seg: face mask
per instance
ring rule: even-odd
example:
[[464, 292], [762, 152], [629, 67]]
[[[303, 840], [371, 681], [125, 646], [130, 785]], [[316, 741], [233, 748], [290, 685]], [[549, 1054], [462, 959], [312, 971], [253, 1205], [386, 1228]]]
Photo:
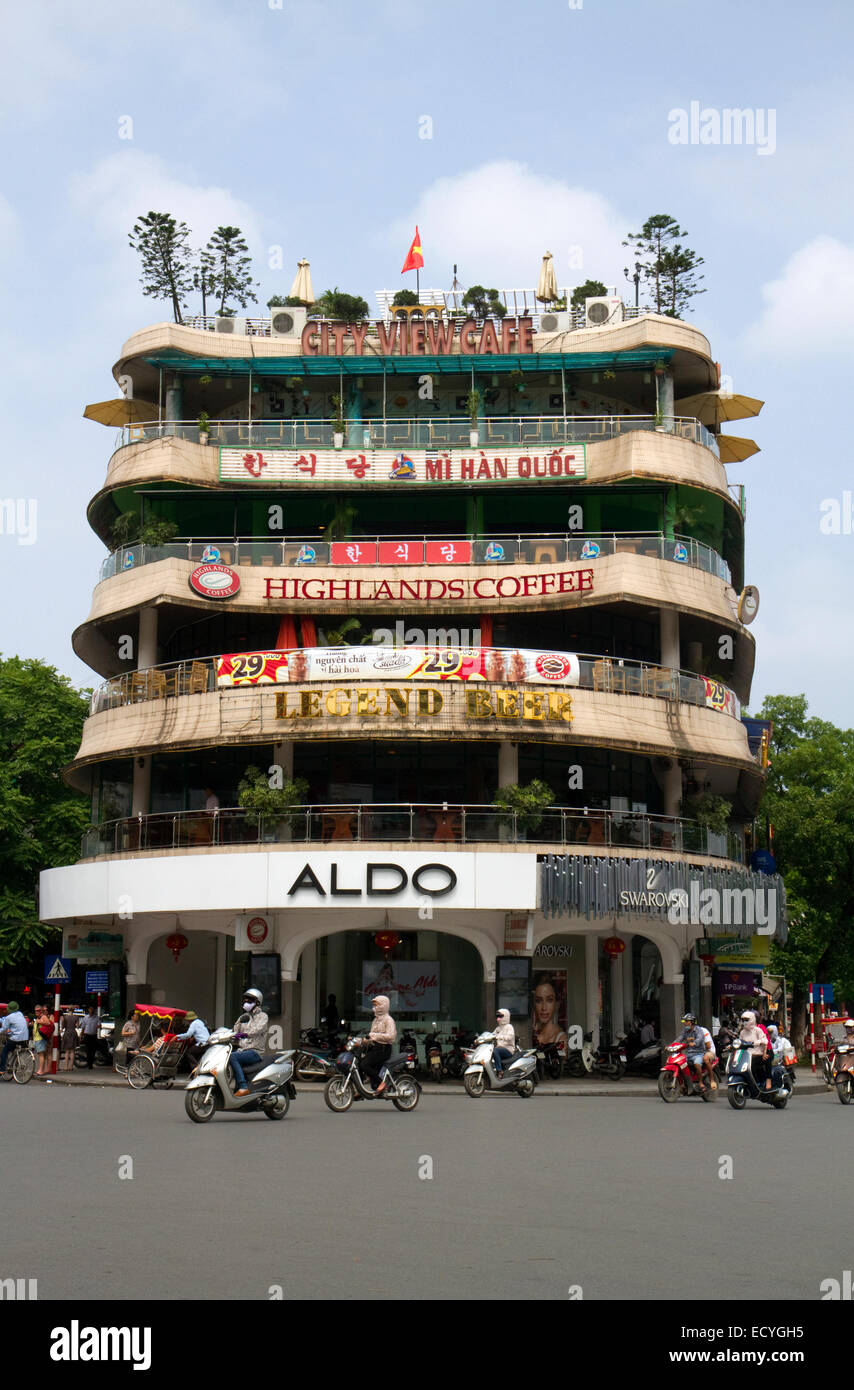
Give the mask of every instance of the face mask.
[[244, 1012], [251, 1013], [257, 1006], [255, 1001], [244, 1001], [242, 1008], [243, 1007]]

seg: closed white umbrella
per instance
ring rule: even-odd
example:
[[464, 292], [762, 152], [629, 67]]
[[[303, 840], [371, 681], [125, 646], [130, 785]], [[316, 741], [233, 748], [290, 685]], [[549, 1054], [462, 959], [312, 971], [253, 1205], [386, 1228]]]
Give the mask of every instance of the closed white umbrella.
[[290, 291], [290, 297], [299, 299], [307, 304], [313, 304], [315, 300], [311, 279], [308, 259], [303, 259], [298, 262], [298, 271]]
[[546, 252], [543, 257], [536, 293], [536, 298], [542, 302], [549, 303], [559, 298], [557, 283], [553, 263], [553, 257], [551, 252]]

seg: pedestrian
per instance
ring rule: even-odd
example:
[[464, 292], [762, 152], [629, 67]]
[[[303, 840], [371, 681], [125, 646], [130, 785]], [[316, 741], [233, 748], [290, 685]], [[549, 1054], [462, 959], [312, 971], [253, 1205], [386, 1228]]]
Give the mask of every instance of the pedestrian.
[[137, 1009], [130, 1009], [127, 1015], [126, 1021], [122, 1028], [121, 1039], [125, 1046], [125, 1062], [128, 1064], [134, 1052], [139, 1049], [140, 1037], [140, 1017]]
[[74, 1064], [74, 1057], [78, 1041], [76, 1020], [73, 1008], [67, 1008], [61, 1021], [61, 1044], [63, 1055], [63, 1070], [72, 1071]]
[[44, 1076], [48, 1074], [50, 1063], [50, 1046], [54, 1031], [54, 1024], [47, 1009], [41, 1005], [36, 1005], [33, 1027], [33, 1045], [38, 1061], [37, 1076]]
[[88, 1070], [93, 1070], [97, 1044], [100, 1021], [96, 1014], [95, 1005], [90, 1005], [82, 1023], [83, 1040], [86, 1052], [86, 1065]]
[[340, 1017], [337, 1005], [336, 995], [330, 992], [323, 1016], [321, 1020], [325, 1025], [327, 1033], [331, 1036], [335, 1035], [338, 1031], [340, 1024]]

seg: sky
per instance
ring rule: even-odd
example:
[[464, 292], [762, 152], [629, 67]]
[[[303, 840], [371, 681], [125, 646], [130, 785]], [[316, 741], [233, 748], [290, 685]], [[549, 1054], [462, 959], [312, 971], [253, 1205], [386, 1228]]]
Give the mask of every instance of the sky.
[[[854, 575], [849, 371], [854, 343], [851, 60], [854, 14], [848, 0], [725, 0], [704, 9], [693, 0], [420, 0], [155, 0], [126, 8], [104, 0], [32, 0], [6, 10], [0, 68], [4, 181], [0, 187], [0, 257], [8, 315], [0, 318], [5, 446], [1, 467], [0, 505], [0, 652], [44, 659], [84, 687], [99, 681], [71, 652], [71, 631], [86, 618], [104, 548], [86, 525], [86, 505], [103, 483], [115, 433], [81, 418], [85, 404], [118, 395], [110, 369], [132, 331], [169, 317], [168, 306], [142, 296], [127, 233], [140, 213], [165, 210], [188, 223], [198, 246], [222, 223], [244, 229], [260, 282], [259, 301], [288, 292], [299, 258], [310, 259], [315, 292], [334, 285], [373, 301], [374, 290], [409, 286], [399, 271], [417, 222], [426, 258], [421, 284], [449, 288], [454, 263], [464, 284], [533, 286], [544, 250], [553, 251], [559, 285], [599, 278], [633, 300], [622, 241], [654, 213], [674, 215], [704, 262], [704, 292], [685, 317], [707, 335], [733, 390], [767, 402], [760, 417], [729, 428], [755, 438], [763, 452], [728, 470], [730, 481], [747, 484], [747, 580], [761, 591], [751, 711], [769, 694], [806, 694], [812, 714], [850, 728], [854, 672], [849, 595]], [[727, 108], [754, 113], [753, 144], [711, 139]]]

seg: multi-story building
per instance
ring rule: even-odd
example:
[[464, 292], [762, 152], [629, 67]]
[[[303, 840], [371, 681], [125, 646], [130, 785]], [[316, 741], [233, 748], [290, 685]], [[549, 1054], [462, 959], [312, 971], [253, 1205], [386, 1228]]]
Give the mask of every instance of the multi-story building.
[[[77, 864], [42, 875], [42, 918], [64, 927], [66, 952], [94, 931], [119, 940], [128, 1002], [151, 998], [230, 1020], [250, 972], [290, 1037], [316, 1019], [330, 991], [345, 1017], [359, 1017], [378, 982], [404, 1017], [472, 1026], [493, 1015], [495, 989], [526, 1028], [536, 987], [541, 1030], [554, 1021], [613, 1032], [644, 1005], [671, 1032], [686, 1002], [710, 1010], [712, 934], [727, 936], [727, 902], [740, 916], [758, 908], [760, 929], [786, 932], [781, 884], [748, 869], [749, 828], [763, 788], [763, 758], [741, 720], [755, 659], [744, 580], [744, 488], [729, 485], [713, 408], [721, 377], [705, 337], [690, 324], [608, 303], [601, 315], [539, 315], [510, 297], [506, 318], [471, 321], [446, 304], [393, 317], [384, 294], [374, 323], [316, 322], [299, 309], [274, 311], [274, 319], [158, 323], [131, 336], [113, 370], [129, 399], [126, 423], [87, 516], [110, 550], [73, 647], [101, 678], [68, 783], [91, 795], [92, 823]], [[514, 810], [512, 791], [536, 780], [548, 786], [545, 804]], [[253, 766], [261, 774], [253, 805], [241, 805]]]

